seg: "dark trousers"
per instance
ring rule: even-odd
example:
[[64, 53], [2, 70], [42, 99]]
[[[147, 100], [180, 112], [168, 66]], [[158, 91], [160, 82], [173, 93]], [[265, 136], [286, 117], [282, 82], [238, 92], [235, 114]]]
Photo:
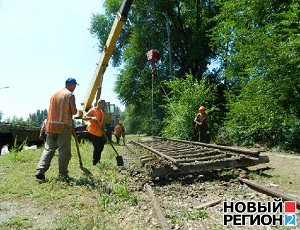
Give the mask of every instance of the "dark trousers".
[[115, 135], [117, 145], [118, 143], [119, 145], [120, 140], [120, 136]]
[[101, 154], [104, 148], [105, 140], [103, 136], [101, 137], [90, 134], [91, 140], [94, 147], [93, 156], [93, 165], [95, 165], [100, 162], [101, 156]]
[[199, 135], [199, 139], [198, 140], [199, 142], [210, 143], [210, 133], [208, 128], [205, 128], [202, 127], [198, 128]]

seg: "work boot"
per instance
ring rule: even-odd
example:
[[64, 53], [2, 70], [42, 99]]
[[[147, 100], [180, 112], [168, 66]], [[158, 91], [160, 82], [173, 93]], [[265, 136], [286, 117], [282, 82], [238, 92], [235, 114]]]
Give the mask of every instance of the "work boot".
[[37, 174], [35, 175], [37, 180], [45, 180], [45, 175], [43, 174]]
[[70, 178], [68, 174], [61, 174], [61, 172], [58, 176], [58, 180], [66, 182], [69, 182], [71, 178]]
[[93, 165], [96, 166], [94, 165], [100, 164], [100, 159], [98, 162], [94, 162], [93, 160]]

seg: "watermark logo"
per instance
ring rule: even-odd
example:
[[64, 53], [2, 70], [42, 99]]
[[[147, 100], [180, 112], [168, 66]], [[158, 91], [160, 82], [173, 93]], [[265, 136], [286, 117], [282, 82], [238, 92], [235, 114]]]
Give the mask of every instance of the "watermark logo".
[[256, 225], [259, 226], [297, 226], [296, 205], [296, 201], [286, 201], [284, 202], [280, 199], [273, 199], [275, 200], [266, 203], [249, 201], [225, 202], [223, 204], [223, 225], [228, 226], [243, 226], [247, 225], [252, 226]]
[[296, 206], [296, 202], [294, 201], [285, 201], [284, 204], [284, 225], [287, 226], [297, 226]]

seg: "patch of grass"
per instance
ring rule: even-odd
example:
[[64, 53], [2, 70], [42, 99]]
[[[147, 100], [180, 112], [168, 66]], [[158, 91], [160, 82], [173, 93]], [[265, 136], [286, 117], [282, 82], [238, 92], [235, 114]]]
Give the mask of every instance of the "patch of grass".
[[172, 196], [170, 197], [174, 196], [174, 193], [172, 191], [167, 191], [166, 196]]
[[171, 224], [175, 226], [178, 225], [181, 227], [184, 226], [184, 222], [183, 221], [179, 219], [180, 218], [176, 216], [171, 219]]
[[135, 206], [142, 200], [140, 199], [135, 195], [130, 198], [130, 204], [133, 206]]
[[1, 207], [0, 205], [0, 211], [7, 211], [9, 209], [6, 207]]
[[7, 229], [28, 229], [32, 227], [32, 221], [30, 220], [26, 217], [11, 216], [8, 221], [1, 223], [0, 222], [0, 227]]
[[[7, 212], [12, 213], [9, 219], [5, 222], [0, 222], [0, 229], [24, 229], [28, 228], [37, 229], [43, 228], [47, 225], [47, 229], [122, 229], [121, 223], [113, 218], [112, 214], [119, 212], [122, 213], [124, 207], [129, 204], [136, 205], [142, 200], [139, 196], [137, 192], [131, 192], [129, 188], [129, 176], [125, 174], [120, 173], [120, 169], [116, 165], [116, 155], [110, 145], [105, 145], [100, 164], [96, 166], [92, 166], [93, 145], [89, 142], [80, 145], [80, 150], [83, 166], [91, 171], [92, 175], [85, 174], [80, 168], [75, 142], [72, 141], [72, 158], [69, 164], [69, 172], [70, 180], [64, 182], [58, 178], [58, 166], [57, 151], [53, 158], [49, 169], [45, 174], [47, 180], [43, 183], [38, 183], [35, 179], [35, 171], [39, 160], [42, 154], [43, 148], [35, 150], [29, 150], [13, 151], [9, 154], [0, 157], [0, 170], [5, 169], [5, 173], [0, 176], [0, 191], [1, 201], [9, 205], [0, 208], [0, 217], [2, 212]], [[10, 208], [10, 204], [16, 207], [21, 206], [26, 212], [26, 217], [17, 216], [17, 208]], [[122, 151], [123, 146], [117, 146], [118, 151]]]
[[255, 172], [250, 172], [248, 176], [250, 177], [248, 178], [258, 179], [260, 177], [259, 173]]
[[167, 218], [171, 218], [171, 213], [167, 210], [162, 214]]
[[200, 218], [205, 218], [207, 213], [206, 212], [205, 210], [200, 210], [196, 211], [185, 211], [184, 213], [184, 217], [188, 219], [189, 220], [196, 220]]
[[222, 225], [223, 226], [216, 224], [215, 223], [212, 227], [212, 230], [219, 230], [223, 229], [224, 226]]
[[24, 146], [28, 145], [27, 144], [27, 137], [26, 140], [23, 141], [21, 145], [18, 145], [17, 143], [17, 139], [14, 140], [14, 144], [12, 148], [10, 150], [10, 154], [7, 155], [7, 159], [13, 162], [25, 162], [29, 160], [31, 160], [33, 159], [27, 156], [29, 155], [26, 155], [26, 151], [23, 150]]
[[220, 176], [223, 177], [227, 176], [232, 175], [232, 172], [227, 169], [223, 169], [220, 173]]

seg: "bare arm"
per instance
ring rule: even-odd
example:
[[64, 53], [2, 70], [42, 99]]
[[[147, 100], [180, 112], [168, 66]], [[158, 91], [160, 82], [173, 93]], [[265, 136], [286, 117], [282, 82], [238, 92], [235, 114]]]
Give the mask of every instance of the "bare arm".
[[200, 116], [198, 113], [194, 119], [194, 122], [199, 125], [201, 125], [201, 122], [198, 121], [198, 117]]
[[77, 111], [75, 100], [75, 96], [74, 95], [70, 96], [69, 100], [70, 104], [70, 106], [71, 114], [74, 115], [78, 112]]
[[89, 110], [83, 117], [82, 120], [92, 120], [94, 116], [93, 114], [93, 110]]

